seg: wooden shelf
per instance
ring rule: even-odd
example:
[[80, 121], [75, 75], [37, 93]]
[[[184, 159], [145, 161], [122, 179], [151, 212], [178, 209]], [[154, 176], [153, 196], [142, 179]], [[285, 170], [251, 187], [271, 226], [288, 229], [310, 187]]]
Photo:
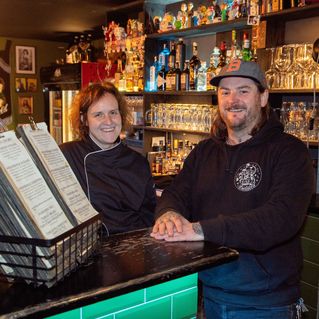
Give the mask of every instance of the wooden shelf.
[[146, 126], [145, 125], [144, 130], [149, 131], [170, 132], [175, 133], [185, 133], [189, 134], [206, 135], [208, 136], [211, 133], [207, 132], [198, 131], [188, 130], [179, 129], [165, 128], [160, 128], [148, 126]]
[[313, 90], [311, 89], [271, 89], [270, 92], [272, 94], [306, 94], [313, 93]]
[[280, 11], [269, 13], [266, 14], [261, 16], [261, 20], [268, 20], [279, 19], [282, 21], [288, 21], [302, 19], [318, 16], [319, 14], [319, 3], [314, 3], [316, 4], [307, 5], [303, 7], [301, 7], [286, 9]]
[[181, 96], [179, 95], [201, 96], [205, 95], [206, 96], [216, 95], [218, 93], [215, 91], [210, 90], [212, 91], [164, 91], [148, 92], [144, 92], [144, 95], [176, 95]]
[[149, 34], [146, 38], [153, 39], [173, 39], [181, 37], [188, 38], [206, 35], [215, 34], [221, 32], [231, 31], [233, 28], [240, 29], [249, 28], [252, 26], [247, 25], [247, 18], [239, 18], [241, 19], [229, 20], [224, 22], [220, 22], [211, 24], [207, 24], [194, 27], [158, 33]]
[[[239, 18], [241, 19], [230, 20], [222, 22], [215, 23], [202, 25], [190, 28], [169, 31], [158, 33], [148, 34], [146, 38], [153, 39], [175, 39], [181, 37], [186, 38], [190, 38], [199, 36], [215, 34], [217, 33], [230, 31], [233, 29], [241, 30], [239, 29], [251, 28], [251, 25], [247, 25], [247, 18]], [[276, 20], [287, 21], [301, 19], [318, 16], [319, 14], [319, 2], [311, 5], [307, 5], [303, 7], [292, 8], [270, 13], [265, 14], [261, 16], [261, 20]]]

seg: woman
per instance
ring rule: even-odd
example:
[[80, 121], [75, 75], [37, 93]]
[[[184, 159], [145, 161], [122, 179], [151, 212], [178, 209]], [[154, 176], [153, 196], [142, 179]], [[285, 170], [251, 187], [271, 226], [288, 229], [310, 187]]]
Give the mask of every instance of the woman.
[[95, 209], [102, 214], [102, 218], [106, 229], [109, 234], [129, 231], [151, 226], [154, 220], [153, 214], [156, 200], [154, 186], [148, 162], [143, 156], [124, 145], [119, 136], [122, 130], [128, 128], [130, 115], [124, 98], [111, 82], [103, 84], [94, 84], [84, 89], [75, 97], [72, 108], [71, 121], [73, 129], [80, 139], [75, 141], [62, 144], [61, 149]]

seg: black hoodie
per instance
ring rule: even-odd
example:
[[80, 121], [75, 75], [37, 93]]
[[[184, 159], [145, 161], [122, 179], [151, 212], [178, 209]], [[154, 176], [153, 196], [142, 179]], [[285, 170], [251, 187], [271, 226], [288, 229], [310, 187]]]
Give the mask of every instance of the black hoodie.
[[186, 160], [181, 172], [164, 192], [156, 210], [158, 216], [170, 208], [182, 214], [191, 221], [199, 221], [203, 229], [205, 240], [237, 249], [241, 253], [238, 260], [203, 271], [199, 276], [204, 284], [204, 294], [210, 299], [235, 305], [264, 306], [288, 305], [296, 301], [300, 295], [299, 286], [300, 272], [302, 264], [302, 252], [298, 233], [303, 223], [314, 187], [314, 172], [308, 150], [300, 140], [283, 132], [283, 126], [272, 112], [270, 118], [257, 134], [247, 141], [238, 145], [231, 146], [212, 138], [203, 141], [194, 149]]
[[86, 139], [65, 143], [59, 146], [73, 170], [94, 208], [102, 214], [102, 219], [110, 234], [128, 231], [152, 226], [154, 219], [154, 212], [156, 201], [154, 185], [148, 162], [142, 155], [129, 148], [121, 142], [112, 149], [103, 150], [94, 143], [89, 136]]

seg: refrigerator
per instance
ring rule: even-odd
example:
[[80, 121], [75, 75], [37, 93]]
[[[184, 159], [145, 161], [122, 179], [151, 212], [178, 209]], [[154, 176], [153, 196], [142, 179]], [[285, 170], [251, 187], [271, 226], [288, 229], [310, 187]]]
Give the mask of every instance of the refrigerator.
[[40, 79], [43, 91], [45, 108], [45, 122], [47, 123], [49, 131], [58, 144], [74, 140], [75, 138], [72, 129], [70, 119], [71, 108], [74, 97], [79, 91], [82, 88], [92, 83], [104, 81], [106, 74], [104, 63], [90, 62], [85, 63], [54, 65], [40, 68]]

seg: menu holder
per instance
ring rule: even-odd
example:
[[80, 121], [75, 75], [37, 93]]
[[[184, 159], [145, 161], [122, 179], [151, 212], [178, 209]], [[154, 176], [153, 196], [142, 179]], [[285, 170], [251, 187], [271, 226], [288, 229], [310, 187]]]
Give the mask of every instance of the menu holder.
[[[19, 140], [13, 131], [0, 132], [0, 193], [2, 200], [0, 206], [0, 236], [4, 236], [0, 242], [0, 268], [7, 278], [22, 278], [29, 282], [34, 283], [34, 273], [36, 268], [36, 283], [41, 282], [48, 286], [62, 278], [80, 263], [83, 255], [90, 255], [94, 250], [98, 241], [98, 231], [101, 223], [85, 224], [89, 221], [99, 219], [99, 215], [90, 204], [74, 174], [55, 141], [48, 132], [45, 123], [36, 124], [31, 123], [20, 127], [16, 130], [22, 138]], [[46, 245], [43, 241], [54, 240], [62, 236], [63, 240], [54, 242], [54, 246]], [[27, 245], [28, 240], [37, 240], [36, 244]], [[81, 226], [81, 236], [78, 236], [76, 228]], [[21, 242], [17, 240], [12, 241], [12, 238], [22, 238]], [[69, 236], [63, 237], [67, 232], [71, 232]]]

